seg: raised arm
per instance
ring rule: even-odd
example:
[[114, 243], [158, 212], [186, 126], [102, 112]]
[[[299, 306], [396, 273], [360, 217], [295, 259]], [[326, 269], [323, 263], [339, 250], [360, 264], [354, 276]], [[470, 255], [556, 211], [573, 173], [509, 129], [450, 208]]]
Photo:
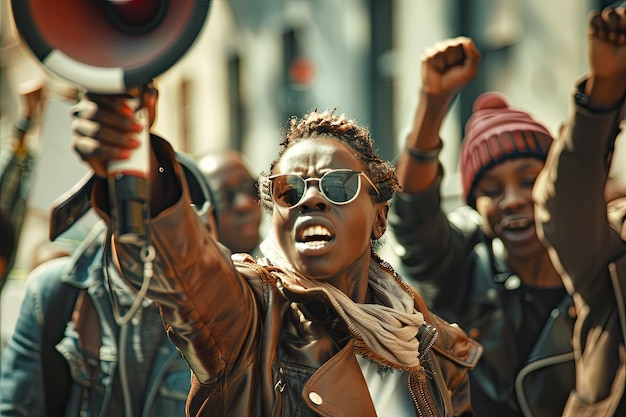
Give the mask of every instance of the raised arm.
[[[106, 177], [109, 161], [125, 159], [130, 151], [137, 148], [136, 134], [142, 129], [135, 117], [133, 110], [126, 105], [122, 96], [89, 95], [75, 107], [73, 129], [75, 150], [92, 168], [98, 178], [94, 184], [92, 202], [99, 215], [104, 219], [113, 235], [109, 242], [112, 262], [121, 272], [123, 279], [142, 294], [141, 289], [147, 288], [147, 296], [160, 304], [162, 318], [171, 340], [179, 347], [200, 383], [217, 383], [237, 372], [258, 349], [258, 324], [253, 320], [256, 303], [253, 290], [246, 282], [246, 278], [236, 270], [227, 250], [217, 243], [192, 207], [183, 172], [169, 143], [155, 136], [151, 137], [149, 178], [151, 193], [151, 207], [148, 226], [155, 255], [152, 268], [143, 269], [148, 265], [142, 255], [148, 254], [139, 245], [122, 241], [117, 234], [110, 214], [111, 204]], [[156, 93], [148, 90], [142, 98], [153, 114]], [[148, 280], [151, 269], [155, 274]]]
[[623, 394], [625, 379], [624, 341], [626, 336], [624, 317], [626, 251], [620, 231], [623, 225], [611, 224], [607, 215], [607, 203], [605, 193], [614, 144], [623, 115], [624, 101], [626, 94], [626, 6], [608, 8], [590, 15], [588, 32], [589, 72], [577, 89], [573, 114], [551, 149], [546, 164], [535, 185], [534, 194], [538, 235], [544, 241], [569, 293], [573, 296], [577, 312], [572, 343], [574, 348], [576, 367], [576, 388], [569, 397], [563, 415], [568, 416], [588, 415], [601, 416], [623, 415], [626, 405]]
[[476, 76], [480, 55], [471, 39], [464, 37], [459, 37], [438, 43], [431, 48], [425, 50], [421, 59], [421, 68], [422, 84], [419, 94], [419, 102], [414, 117], [412, 129], [406, 140], [406, 149], [400, 156], [397, 163], [397, 175], [405, 193], [413, 194], [423, 191], [432, 185], [438, 175], [439, 166], [437, 156], [442, 144], [439, 134], [444, 119], [455, 96]]
[[441, 42], [425, 50], [421, 58], [422, 85], [411, 131], [406, 140], [406, 145], [397, 162], [397, 175], [403, 190], [393, 201], [389, 218], [401, 255], [404, 275], [415, 284], [419, 283], [431, 286], [429, 302], [433, 308], [440, 312], [444, 312], [454, 320], [461, 320], [447, 308], [457, 308], [465, 302], [461, 299], [469, 290], [470, 252], [478, 230], [477, 223], [464, 217], [459, 219], [459, 224], [451, 226], [441, 206], [440, 183], [442, 176], [441, 166], [438, 157], [442, 144], [439, 134], [444, 119], [456, 95], [476, 76], [480, 55], [470, 38], [459, 37]]
[[603, 268], [623, 250], [623, 243], [617, 231], [609, 225], [607, 214], [607, 202], [604, 197], [614, 143], [623, 114], [624, 99], [626, 95], [626, 7], [593, 12], [589, 18], [588, 41], [589, 72], [577, 88], [573, 115], [561, 131], [560, 139], [553, 145], [544, 171], [538, 180], [534, 191], [537, 208], [538, 233], [553, 250], [553, 257], [563, 267], [569, 291], [584, 292], [588, 284], [592, 292], [595, 285], [588, 281], [591, 273]]

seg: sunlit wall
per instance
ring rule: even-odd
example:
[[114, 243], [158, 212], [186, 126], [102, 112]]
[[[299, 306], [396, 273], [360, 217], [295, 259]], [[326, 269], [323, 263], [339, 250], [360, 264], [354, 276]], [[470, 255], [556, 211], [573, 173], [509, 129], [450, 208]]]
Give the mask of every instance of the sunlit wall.
[[[390, 160], [401, 144], [413, 117], [420, 81], [420, 56], [425, 47], [445, 38], [460, 35], [473, 36], [483, 54], [479, 79], [461, 97], [448, 117], [442, 134], [445, 144], [443, 157], [446, 173], [444, 191], [451, 207], [458, 203], [459, 184], [456, 167], [463, 123], [474, 96], [487, 89], [500, 90], [508, 96], [511, 104], [529, 110], [554, 132], [569, 110], [569, 96], [575, 80], [585, 69], [585, 39], [586, 15], [595, 2], [584, 0], [499, 0], [394, 0], [213, 0], [208, 23], [195, 44], [181, 61], [157, 80], [160, 90], [158, 116], [155, 131], [170, 140], [176, 148], [198, 156], [216, 149], [230, 147], [242, 149], [255, 172], [266, 169], [276, 154], [280, 134], [289, 116], [301, 114], [313, 108], [334, 109], [372, 128], [378, 145]], [[1, 127], [2, 150], [6, 147], [19, 113], [18, 84], [44, 74], [21, 44], [12, 31], [8, 0], [2, 0]], [[66, 120], [58, 117], [59, 133], [44, 134], [36, 129], [31, 133], [30, 144], [35, 152], [42, 148], [39, 138], [49, 137], [56, 149], [67, 149], [66, 158], [75, 160], [68, 135], [69, 115]], [[44, 174], [37, 177], [48, 190], [56, 177]], [[60, 89], [58, 80], [49, 82], [51, 100]], [[45, 239], [45, 235], [34, 231], [27, 243]], [[42, 223], [47, 219], [45, 208], [37, 207]]]

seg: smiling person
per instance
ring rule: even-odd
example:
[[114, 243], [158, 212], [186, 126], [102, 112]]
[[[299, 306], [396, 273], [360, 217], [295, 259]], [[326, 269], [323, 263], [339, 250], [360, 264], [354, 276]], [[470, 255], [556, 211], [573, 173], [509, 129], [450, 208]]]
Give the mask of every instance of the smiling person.
[[[169, 338], [180, 348], [192, 371], [192, 386], [187, 405], [188, 416], [374, 416], [457, 415], [469, 407], [467, 372], [481, 355], [481, 346], [460, 331], [429, 312], [419, 295], [373, 252], [373, 243], [385, 233], [389, 200], [399, 188], [393, 167], [376, 155], [369, 132], [348, 119], [329, 112], [311, 112], [301, 120], [293, 119], [276, 160], [260, 179], [260, 200], [272, 217], [272, 231], [260, 246], [264, 257], [256, 259], [246, 254], [229, 255], [201, 226], [188, 201], [188, 193], [169, 143], [154, 139], [151, 144], [151, 227], [156, 255], [148, 296], [159, 304]], [[119, 97], [91, 96], [76, 107], [74, 129], [74, 148], [102, 178], [107, 161], [124, 157], [136, 145], [131, 139], [137, 130], [133, 117]], [[140, 248], [113, 238], [117, 264], [126, 280], [137, 289], [142, 285]], [[94, 186], [93, 203], [112, 231], [106, 180], [101, 178]]]
[[422, 56], [422, 87], [412, 129], [406, 141], [406, 147], [397, 161], [397, 175], [403, 190], [393, 199], [389, 222], [398, 241], [404, 275], [419, 288], [428, 288], [433, 297], [426, 300], [432, 311], [457, 324], [485, 347], [484, 354], [474, 370], [470, 372], [471, 398], [474, 416], [559, 416], [574, 384], [574, 368], [571, 341], [574, 319], [568, 315], [572, 302], [536, 233], [532, 189], [553, 140], [547, 129], [526, 112], [511, 106], [504, 95], [493, 92], [484, 93], [475, 100], [472, 114], [465, 127], [460, 164], [463, 196], [467, 205], [449, 213], [442, 211], [440, 190], [443, 170], [437, 157], [442, 145], [439, 134], [443, 120], [454, 98], [476, 75], [480, 56], [471, 39], [462, 37], [440, 42]]

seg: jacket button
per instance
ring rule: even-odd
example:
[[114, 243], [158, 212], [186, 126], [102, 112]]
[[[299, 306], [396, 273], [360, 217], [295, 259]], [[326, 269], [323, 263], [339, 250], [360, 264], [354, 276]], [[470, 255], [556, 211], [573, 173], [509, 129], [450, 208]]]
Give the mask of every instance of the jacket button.
[[312, 403], [319, 406], [320, 405], [323, 403], [323, 399], [322, 398], [318, 393], [314, 392], [310, 392], [308, 396]]

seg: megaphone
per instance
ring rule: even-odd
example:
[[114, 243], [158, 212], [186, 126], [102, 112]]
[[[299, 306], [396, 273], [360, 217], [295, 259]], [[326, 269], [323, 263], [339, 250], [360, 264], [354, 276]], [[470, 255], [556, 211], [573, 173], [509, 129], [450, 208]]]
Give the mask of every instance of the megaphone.
[[[210, 0], [11, 0], [15, 26], [22, 40], [46, 70], [64, 80], [89, 92], [105, 94], [122, 94], [134, 87], [142, 86], [174, 65], [189, 49], [199, 34], [208, 15]], [[108, 168], [113, 214], [120, 240], [141, 242], [145, 237], [149, 196], [147, 179], [149, 167], [149, 130], [147, 125], [139, 139], [142, 144], [128, 160], [112, 163]], [[146, 109], [138, 109], [138, 119], [148, 120]]]
[[12, 0], [13, 15], [17, 30], [26, 45], [47, 70], [73, 84], [83, 87], [88, 91], [98, 93], [122, 93], [133, 87], [139, 86], [163, 73], [179, 60], [193, 43], [200, 32], [208, 14], [210, 0]]

